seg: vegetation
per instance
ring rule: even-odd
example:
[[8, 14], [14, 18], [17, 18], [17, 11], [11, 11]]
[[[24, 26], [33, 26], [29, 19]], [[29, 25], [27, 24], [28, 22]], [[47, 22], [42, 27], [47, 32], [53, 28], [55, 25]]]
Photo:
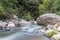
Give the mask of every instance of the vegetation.
[[53, 35], [57, 34], [57, 31], [53, 30], [54, 29], [50, 29], [48, 30], [43, 34], [48, 37], [52, 37]]
[[[58, 13], [56, 14], [60, 15], [60, 0], [0, 0], [0, 18], [11, 18], [12, 15], [15, 14], [19, 16], [21, 18], [27, 19], [28, 20], [35, 19], [40, 15], [44, 14], [45, 13]], [[9, 15], [9, 16], [8, 17], [8, 15]]]

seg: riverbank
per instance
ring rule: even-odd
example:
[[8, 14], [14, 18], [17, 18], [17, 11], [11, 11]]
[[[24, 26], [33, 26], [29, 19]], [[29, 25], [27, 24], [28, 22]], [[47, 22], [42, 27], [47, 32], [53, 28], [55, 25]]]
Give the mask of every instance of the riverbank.
[[3, 30], [11, 28], [19, 27], [31, 24], [37, 24], [36, 21], [27, 21], [23, 19], [18, 20], [20, 21], [11, 19], [9, 20], [0, 20], [0, 29], [4, 29]]

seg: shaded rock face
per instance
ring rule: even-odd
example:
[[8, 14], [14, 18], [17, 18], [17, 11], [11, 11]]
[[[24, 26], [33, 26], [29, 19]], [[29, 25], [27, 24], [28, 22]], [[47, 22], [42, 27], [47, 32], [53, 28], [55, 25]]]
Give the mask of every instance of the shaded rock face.
[[53, 25], [57, 23], [59, 24], [60, 22], [60, 16], [56, 14], [51, 13], [47, 13], [45, 14], [44, 14], [38, 17], [37, 19], [37, 23], [40, 24], [45, 25], [52, 24]]

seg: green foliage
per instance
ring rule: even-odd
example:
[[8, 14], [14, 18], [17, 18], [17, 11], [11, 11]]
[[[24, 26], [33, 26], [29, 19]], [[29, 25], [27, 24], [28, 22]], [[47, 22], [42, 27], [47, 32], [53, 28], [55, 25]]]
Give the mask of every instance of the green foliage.
[[46, 36], [51, 37], [56, 34], [58, 33], [54, 32], [48, 32], [50, 33], [46, 34]]
[[3, 4], [2, 6], [2, 2], [0, 2], [0, 18], [5, 14]]
[[[60, 0], [2, 0], [0, 1], [0, 16], [3, 15], [5, 16], [5, 14], [12, 15], [15, 14], [18, 15], [20, 18], [24, 18], [24, 19], [36, 19], [38, 16], [44, 14], [44, 13], [56, 13], [60, 15], [60, 12], [59, 11], [60, 11]], [[0, 18], [1, 18], [1, 17]]]
[[[39, 9], [47, 12], [54, 13], [58, 12], [60, 10], [60, 6], [59, 3], [60, 5], [60, 0], [43, 0], [43, 3], [39, 5]], [[41, 8], [42, 7], [44, 8]]]
[[28, 20], [28, 21], [31, 20], [31, 15], [27, 14], [27, 15], [22, 16], [22, 18]]

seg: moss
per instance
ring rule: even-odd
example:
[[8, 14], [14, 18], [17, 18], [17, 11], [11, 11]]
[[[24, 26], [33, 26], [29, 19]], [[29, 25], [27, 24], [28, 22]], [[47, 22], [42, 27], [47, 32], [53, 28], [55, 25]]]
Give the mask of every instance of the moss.
[[54, 35], [58, 33], [55, 31], [49, 31], [51, 32], [46, 32], [44, 35], [48, 37], [52, 37]]

